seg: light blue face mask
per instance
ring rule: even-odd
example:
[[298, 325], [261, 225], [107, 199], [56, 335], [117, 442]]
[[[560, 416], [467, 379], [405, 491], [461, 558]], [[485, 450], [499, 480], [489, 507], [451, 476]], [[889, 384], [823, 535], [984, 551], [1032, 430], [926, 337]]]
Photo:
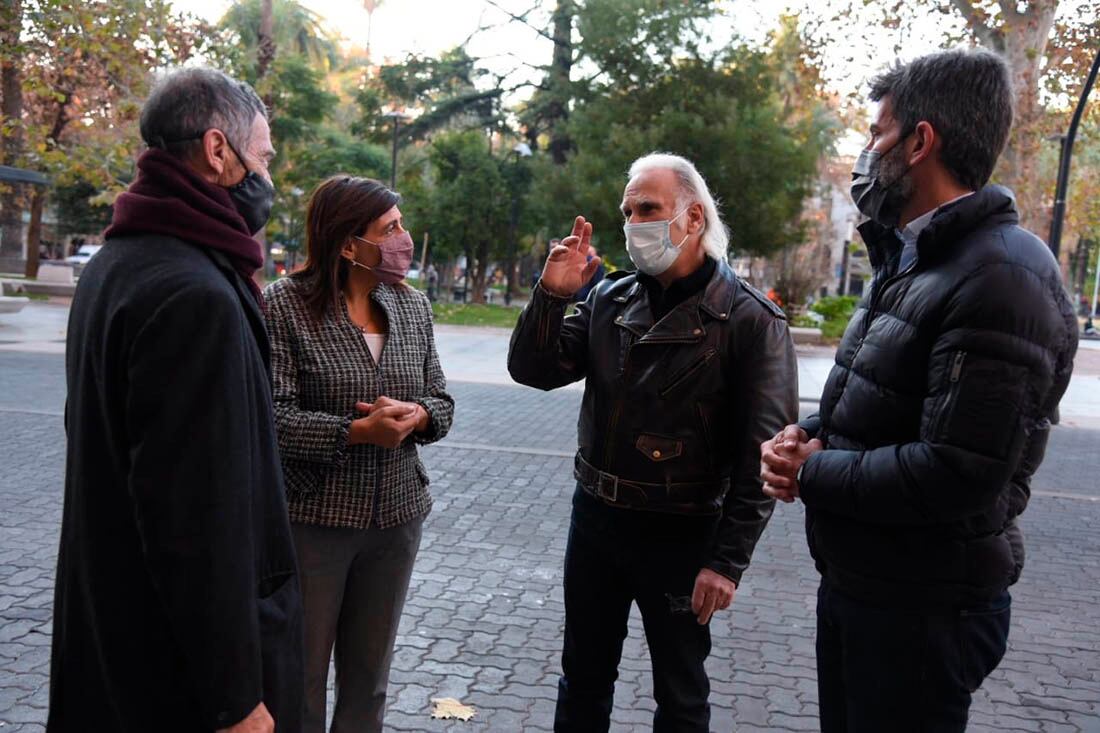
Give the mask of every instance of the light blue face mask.
[[680, 255], [681, 247], [689, 235], [686, 234], [679, 244], [674, 245], [671, 240], [670, 230], [672, 222], [688, 210], [688, 206], [669, 220], [635, 223], [626, 223], [623, 227], [628, 255], [639, 271], [655, 277], [668, 270]]

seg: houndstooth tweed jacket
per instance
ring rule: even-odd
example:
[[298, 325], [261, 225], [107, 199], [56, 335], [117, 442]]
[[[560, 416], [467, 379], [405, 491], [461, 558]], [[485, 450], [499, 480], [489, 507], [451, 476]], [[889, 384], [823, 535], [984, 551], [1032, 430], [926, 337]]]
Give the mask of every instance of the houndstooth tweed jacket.
[[[430, 303], [422, 293], [408, 286], [379, 284], [372, 292], [371, 300], [385, 311], [390, 329], [378, 365], [374, 362], [360, 330], [350, 321], [345, 308], [331, 309], [320, 323], [308, 312], [297, 281], [286, 277], [265, 289], [266, 315], [271, 339], [275, 413], [279, 447], [284, 468], [290, 519], [294, 522], [344, 528], [393, 527], [426, 515], [431, 507], [428, 475], [417, 453], [416, 443], [431, 443], [445, 437], [452, 423], [454, 406], [436, 353]], [[348, 445], [348, 435], [356, 401], [371, 402], [380, 396], [422, 404], [432, 418], [427, 434], [414, 434], [395, 450], [369, 445]]]

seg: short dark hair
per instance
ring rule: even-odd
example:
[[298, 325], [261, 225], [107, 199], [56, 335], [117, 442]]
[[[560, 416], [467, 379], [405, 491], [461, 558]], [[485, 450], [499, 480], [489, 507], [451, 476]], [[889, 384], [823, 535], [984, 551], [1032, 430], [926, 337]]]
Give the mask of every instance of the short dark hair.
[[168, 150], [183, 157], [192, 154], [196, 149], [203, 134], [211, 128], [220, 129], [241, 152], [250, 139], [252, 125], [257, 114], [266, 117], [266, 107], [251, 86], [216, 70], [204, 67], [189, 67], [168, 73], [157, 82], [143, 107], [140, 120], [140, 130], [143, 141], [149, 146]]
[[919, 122], [928, 121], [942, 140], [941, 161], [958, 182], [975, 191], [987, 183], [1007, 141], [1013, 120], [1013, 96], [1008, 67], [999, 56], [984, 50], [953, 50], [923, 56], [907, 63], [898, 63], [871, 81], [871, 99], [877, 102], [889, 96], [894, 117], [900, 124], [903, 136], [911, 134]]

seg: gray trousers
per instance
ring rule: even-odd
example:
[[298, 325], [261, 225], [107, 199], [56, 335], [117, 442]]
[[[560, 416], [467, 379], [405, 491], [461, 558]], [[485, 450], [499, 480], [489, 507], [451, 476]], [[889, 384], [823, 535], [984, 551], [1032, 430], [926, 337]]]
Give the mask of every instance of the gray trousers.
[[329, 664], [335, 646], [336, 700], [331, 733], [371, 733], [382, 730], [389, 673], [398, 626], [421, 537], [423, 519], [416, 519], [402, 526], [386, 529], [373, 527], [363, 530], [292, 524], [292, 531], [297, 553], [304, 610], [305, 664], [305, 733], [324, 733], [326, 721], [326, 695]]

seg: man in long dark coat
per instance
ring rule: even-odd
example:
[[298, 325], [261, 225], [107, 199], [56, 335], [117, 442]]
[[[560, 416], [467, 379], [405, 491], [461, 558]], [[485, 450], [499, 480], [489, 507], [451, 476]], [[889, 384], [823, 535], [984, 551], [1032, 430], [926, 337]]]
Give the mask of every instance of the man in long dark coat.
[[117, 200], [105, 247], [83, 270], [72, 307], [67, 342], [67, 469], [54, 616], [49, 731], [287, 731], [300, 730], [302, 696], [301, 605], [273, 421], [266, 331], [253, 274], [262, 263], [261, 247], [252, 237], [266, 222], [274, 193], [267, 168], [273, 153], [264, 106], [251, 88], [216, 71], [194, 67], [164, 77], [143, 108], [140, 128], [146, 145], [133, 186]]

